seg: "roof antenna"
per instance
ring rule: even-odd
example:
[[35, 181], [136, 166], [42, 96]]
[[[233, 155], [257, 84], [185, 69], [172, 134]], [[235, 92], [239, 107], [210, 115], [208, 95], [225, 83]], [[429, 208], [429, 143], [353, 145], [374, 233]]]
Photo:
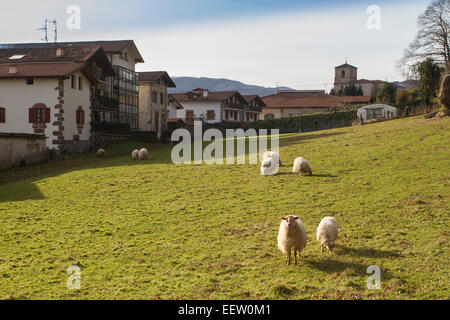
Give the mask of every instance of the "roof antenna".
[[47, 44], [48, 42], [48, 21], [46, 18], [44, 25], [44, 27], [36, 29], [39, 31], [44, 31], [44, 39], [40, 39], [46, 42]]
[[55, 19], [52, 20], [48, 22], [52, 24], [53, 24], [54, 39], [54, 43], [57, 43], [58, 37], [57, 24], [57, 20]]

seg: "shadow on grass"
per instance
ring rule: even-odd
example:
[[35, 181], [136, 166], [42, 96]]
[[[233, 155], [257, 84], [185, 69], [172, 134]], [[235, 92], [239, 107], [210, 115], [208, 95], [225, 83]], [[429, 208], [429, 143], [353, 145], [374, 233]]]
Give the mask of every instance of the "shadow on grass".
[[[351, 270], [354, 276], [361, 277], [369, 276], [367, 271], [370, 265], [363, 264], [355, 262], [345, 262], [341, 261], [333, 260], [332, 256], [326, 257], [324, 253], [323, 259], [317, 260], [304, 260], [304, 262], [312, 268], [323, 272], [330, 273], [342, 273]], [[383, 279], [388, 280], [392, 278], [391, 274], [386, 270], [381, 269]]]
[[295, 136], [291, 136], [290, 134], [285, 136], [281, 135], [280, 138], [280, 146], [289, 145], [311, 140], [324, 138], [336, 136], [345, 134], [348, 132], [344, 131], [339, 131], [341, 132], [330, 132], [318, 134], [299, 134]]
[[335, 254], [340, 255], [348, 255], [357, 257], [378, 258], [400, 258], [401, 256], [398, 252], [392, 251], [372, 249], [373, 248], [349, 248], [344, 246], [340, 246], [336, 249]]

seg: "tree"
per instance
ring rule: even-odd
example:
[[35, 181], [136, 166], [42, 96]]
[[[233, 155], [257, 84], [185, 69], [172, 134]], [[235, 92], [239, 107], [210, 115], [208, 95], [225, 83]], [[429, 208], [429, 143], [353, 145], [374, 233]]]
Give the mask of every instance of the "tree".
[[383, 85], [383, 87], [378, 91], [377, 96], [377, 102], [385, 104], [395, 104], [396, 102], [397, 91], [397, 87], [391, 83], [387, 83]]
[[444, 117], [450, 115], [450, 75], [446, 75], [443, 79], [441, 86], [440, 92], [439, 101], [441, 104], [441, 109], [438, 115], [438, 117]]
[[418, 21], [418, 25], [419, 31], [415, 39], [405, 51], [403, 57], [399, 62], [399, 67], [403, 69], [405, 73], [411, 77], [417, 77], [418, 65], [427, 58], [429, 58], [446, 68], [450, 73], [450, 0], [433, 0], [424, 13], [419, 16]]
[[397, 105], [402, 111], [405, 110], [406, 107], [411, 104], [411, 93], [407, 90], [403, 90], [397, 93]]
[[427, 106], [431, 104], [432, 100], [437, 97], [440, 86], [440, 81], [442, 73], [442, 70], [440, 66], [432, 61], [429, 57], [424, 62], [420, 63], [418, 68], [419, 78], [419, 88], [421, 92]]
[[363, 96], [363, 91], [361, 86], [357, 87], [353, 82], [346, 86], [345, 87], [340, 89], [338, 93], [338, 96]]

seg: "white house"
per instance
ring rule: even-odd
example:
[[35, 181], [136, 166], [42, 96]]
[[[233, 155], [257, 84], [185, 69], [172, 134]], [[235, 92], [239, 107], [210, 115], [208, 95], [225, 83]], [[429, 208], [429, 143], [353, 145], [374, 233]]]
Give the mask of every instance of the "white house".
[[180, 110], [184, 109], [182, 105], [176, 100], [172, 94], [169, 94], [168, 97], [168, 121], [175, 121], [179, 120], [178, 117], [178, 110]]
[[[258, 120], [261, 109], [251, 99], [251, 108], [245, 98], [237, 91], [211, 92], [205, 89], [199, 88], [186, 93], [178, 93], [170, 94], [182, 105], [183, 109], [177, 109], [177, 118], [189, 122], [196, 120], [202, 120], [206, 123], [210, 124], [225, 123], [238, 123]], [[257, 115], [256, 119], [253, 114]]]
[[0, 45], [0, 132], [5, 133], [34, 134], [45, 134], [48, 148], [58, 150], [62, 152], [80, 152], [89, 149], [91, 133], [91, 115], [92, 109], [91, 92], [99, 86], [100, 82], [95, 73], [100, 72], [106, 76], [114, 76], [115, 73], [102, 47], [58, 46], [28, 46], [15, 47]]
[[398, 114], [397, 108], [388, 105], [378, 104], [370, 105], [358, 109], [358, 118], [362, 120], [362, 124], [368, 122], [372, 120], [387, 120], [397, 118]]
[[[25, 43], [0, 45], [0, 48], [16, 49], [18, 55], [20, 50], [41, 49], [62, 50], [62, 52], [74, 52], [78, 55], [82, 54], [84, 51], [89, 52], [98, 48], [102, 48], [109, 62], [113, 67], [115, 72], [113, 75], [105, 74], [97, 65], [93, 66], [91, 71], [95, 76], [98, 83], [95, 89], [91, 93], [93, 106], [92, 111], [92, 118], [93, 120], [92, 131], [113, 134], [117, 133], [126, 134], [138, 129], [139, 108], [138, 103], [139, 98], [138, 75], [135, 71], [135, 67], [137, 63], [143, 63], [144, 61], [133, 40], [118, 40], [116, 41], [96, 41], [74, 42], [52, 43]], [[44, 56], [40, 56], [40, 60], [45, 61]], [[78, 53], [73, 49], [77, 47]], [[61, 58], [60, 61], [66, 61]]]

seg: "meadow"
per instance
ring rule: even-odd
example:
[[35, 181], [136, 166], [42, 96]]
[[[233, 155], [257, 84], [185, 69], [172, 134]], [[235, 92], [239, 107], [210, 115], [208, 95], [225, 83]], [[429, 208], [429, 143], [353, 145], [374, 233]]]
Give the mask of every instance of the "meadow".
[[[105, 158], [98, 158], [94, 155], [72, 157], [66, 160], [0, 172], [0, 299], [450, 299], [450, 255], [449, 201], [450, 195], [450, 119], [437, 121], [417, 117], [379, 123], [310, 133], [281, 135], [280, 154], [284, 164], [279, 175], [271, 177], [260, 176], [258, 165], [173, 165], [170, 158], [172, 146], [148, 145], [151, 155], [148, 161], [131, 161], [130, 152], [143, 144], [132, 142], [110, 147]], [[281, 218], [290, 214], [300, 216], [307, 227], [308, 243], [298, 266], [286, 266], [285, 258], [278, 250], [276, 240]], [[322, 254], [314, 233], [319, 223], [324, 216], [336, 216], [341, 232], [335, 252]], [[309, 160], [315, 173], [311, 178], [290, 174], [294, 159], [300, 155]], [[81, 267], [81, 290], [69, 290], [65, 284], [69, 276], [66, 271], [71, 264]], [[366, 284], [369, 265], [381, 268], [382, 286], [381, 290], [369, 290]]]

